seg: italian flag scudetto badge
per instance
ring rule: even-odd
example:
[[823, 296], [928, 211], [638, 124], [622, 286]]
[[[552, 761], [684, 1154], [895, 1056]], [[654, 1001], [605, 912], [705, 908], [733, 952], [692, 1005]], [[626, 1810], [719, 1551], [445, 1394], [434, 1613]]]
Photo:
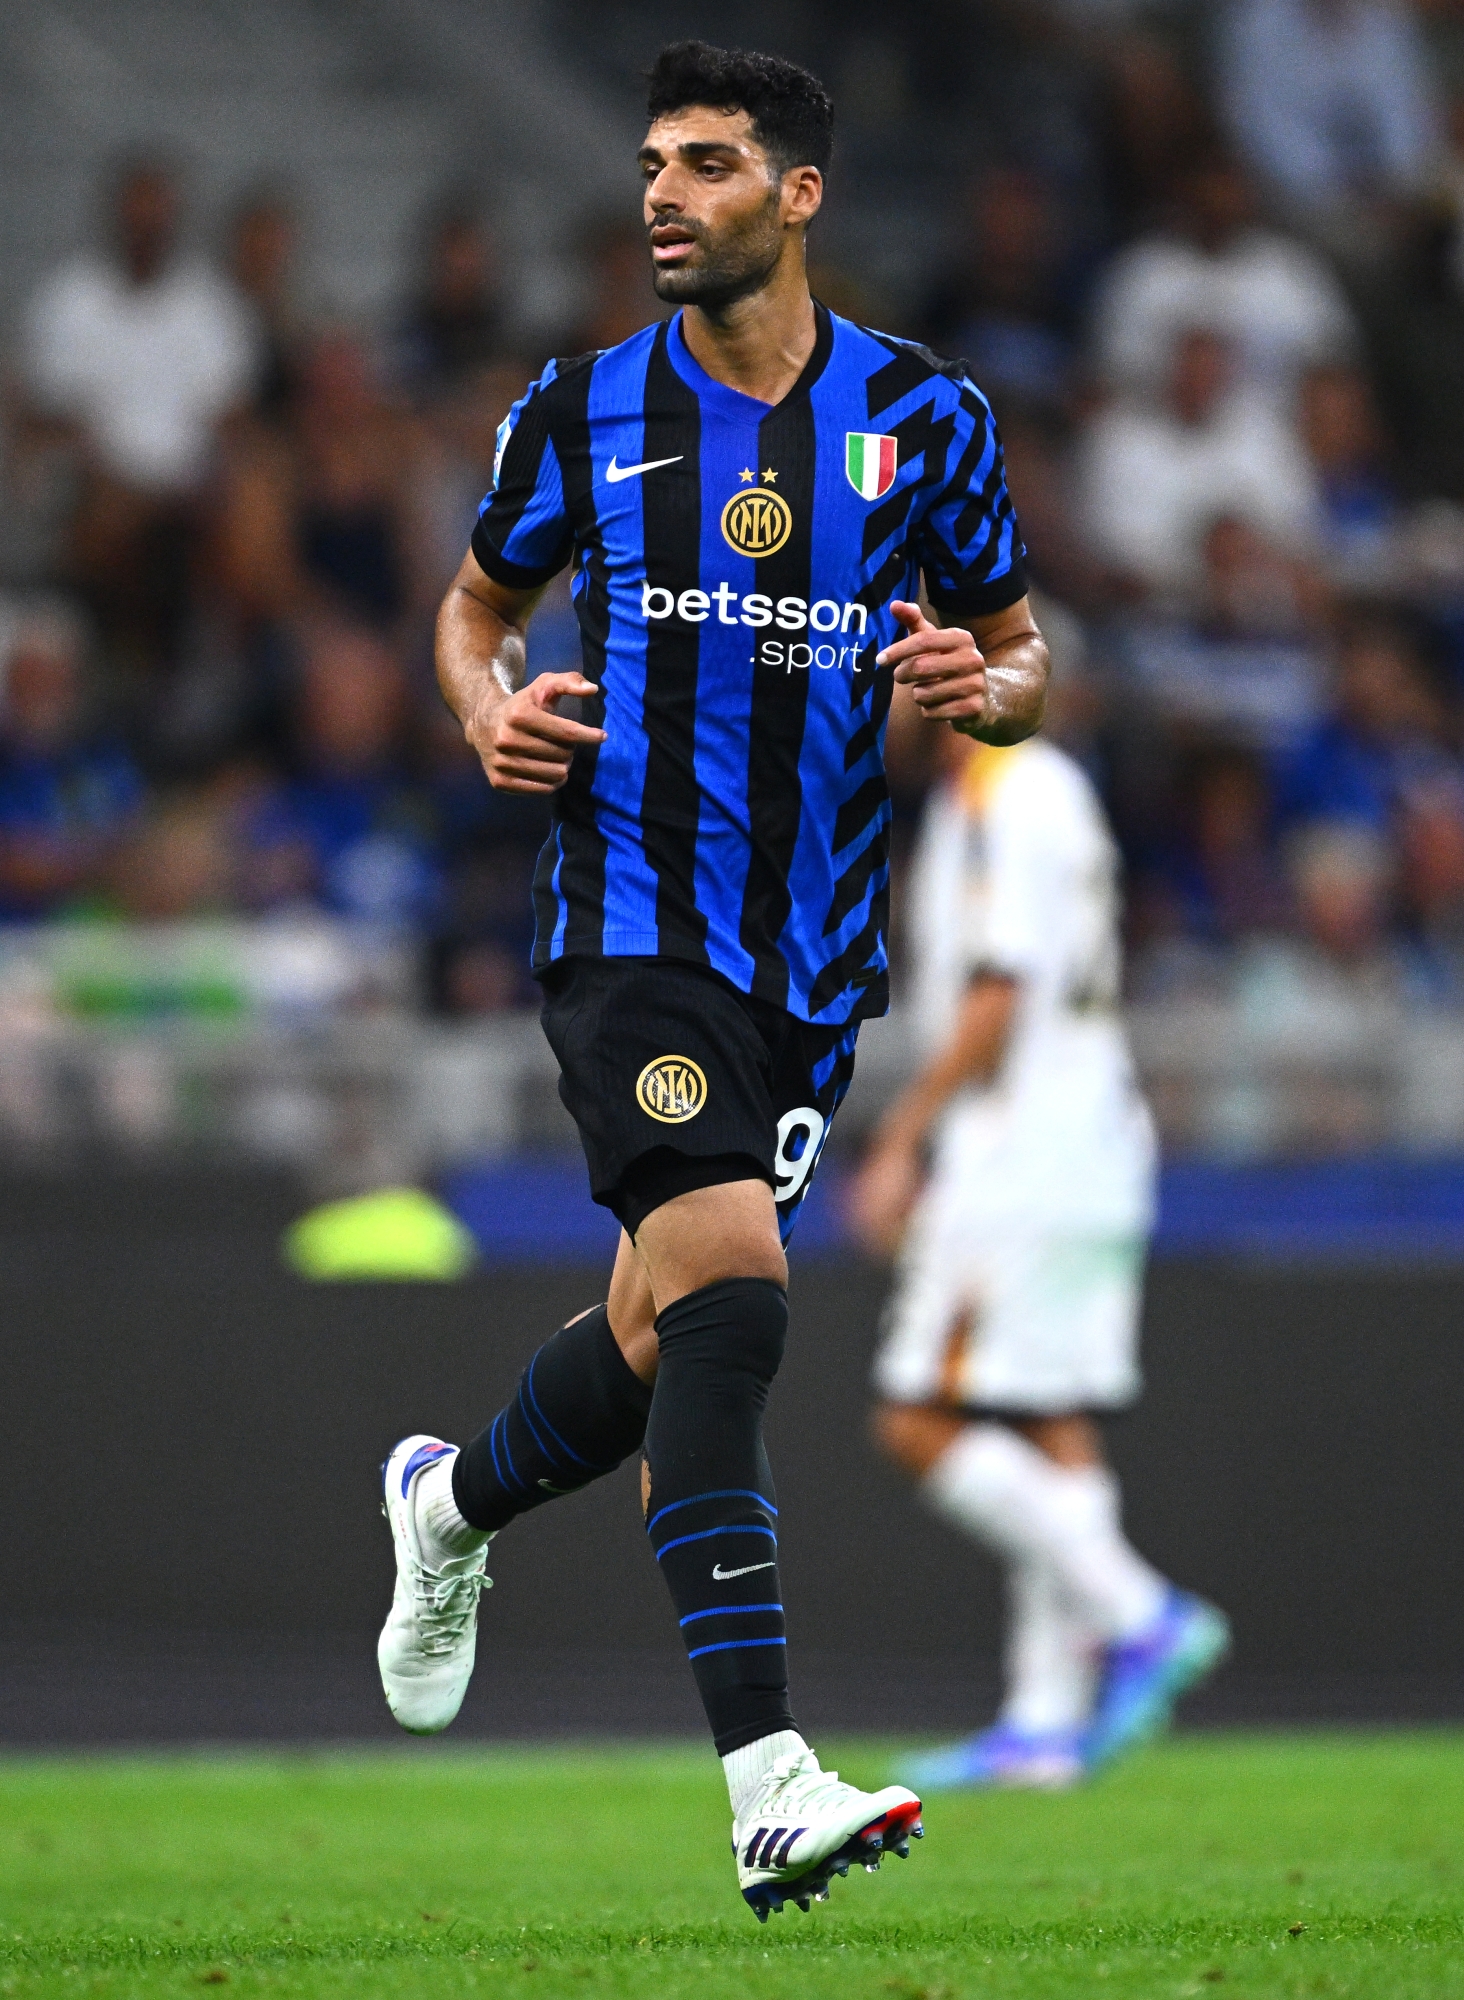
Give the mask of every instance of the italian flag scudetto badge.
[[848, 433], [846, 437], [846, 473], [855, 490], [866, 500], [874, 500], [886, 493], [893, 483], [897, 466], [897, 440], [891, 435]]

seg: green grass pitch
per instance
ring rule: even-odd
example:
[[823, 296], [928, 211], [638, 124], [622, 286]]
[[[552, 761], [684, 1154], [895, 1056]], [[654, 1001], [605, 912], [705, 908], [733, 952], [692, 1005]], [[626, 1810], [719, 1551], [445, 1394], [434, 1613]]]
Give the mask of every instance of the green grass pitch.
[[[1367, 1996], [1373, 2000], [1464, 1994], [1464, 1733], [1195, 1737], [1172, 1740], [1087, 1790], [1060, 1797], [996, 1796], [934, 1800], [912, 1859], [835, 1883], [831, 1904], [758, 1926], [737, 1897], [720, 1776], [708, 1752], [686, 1748], [457, 1749], [406, 1745], [394, 1752], [19, 1759], [0, 1762], [0, 1996], [174, 1996], [225, 1985], [241, 1996], [493, 1996], [516, 2000], [656, 1995], [713, 2000], [958, 2000], [958, 1996]], [[886, 1754], [868, 1742], [821, 1746], [846, 1774], [871, 1784], [884, 1776]]]

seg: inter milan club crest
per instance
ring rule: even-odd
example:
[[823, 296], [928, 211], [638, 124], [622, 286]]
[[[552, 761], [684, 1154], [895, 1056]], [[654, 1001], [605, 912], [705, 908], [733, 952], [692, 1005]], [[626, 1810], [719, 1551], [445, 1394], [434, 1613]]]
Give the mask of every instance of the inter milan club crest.
[[733, 494], [724, 507], [721, 518], [721, 528], [725, 540], [738, 553], [755, 558], [774, 555], [786, 544], [792, 531], [793, 519], [789, 506], [779, 494], [763, 487], [753, 487]]
[[695, 1117], [703, 1107], [707, 1094], [705, 1074], [696, 1063], [685, 1057], [669, 1055], [655, 1060], [646, 1066], [637, 1080], [636, 1094], [642, 1109], [659, 1122], [677, 1125]]
[[877, 500], [888, 491], [893, 483], [897, 467], [897, 439], [890, 435], [847, 433], [846, 438], [846, 473], [851, 484], [865, 501]]

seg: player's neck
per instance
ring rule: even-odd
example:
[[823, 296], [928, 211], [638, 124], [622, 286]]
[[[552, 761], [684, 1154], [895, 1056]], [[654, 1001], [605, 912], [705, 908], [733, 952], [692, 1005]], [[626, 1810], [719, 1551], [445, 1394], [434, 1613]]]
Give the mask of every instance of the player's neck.
[[796, 262], [786, 259], [764, 287], [714, 314], [695, 304], [684, 308], [681, 329], [692, 356], [711, 378], [741, 393], [771, 405], [780, 402], [799, 380], [817, 341], [817, 322], [800, 255]]

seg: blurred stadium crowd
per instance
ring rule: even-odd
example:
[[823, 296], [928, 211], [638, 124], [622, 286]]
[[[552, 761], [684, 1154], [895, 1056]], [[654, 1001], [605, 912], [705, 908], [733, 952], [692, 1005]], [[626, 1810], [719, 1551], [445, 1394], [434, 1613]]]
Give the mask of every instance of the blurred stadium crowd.
[[[963, 8], [971, 128], [1003, 93], [1025, 105], [1019, 144], [979, 146], [930, 225], [932, 279], [923, 296], [881, 297], [859, 269], [820, 266], [814, 288], [832, 307], [964, 357], [995, 408], [1059, 671], [1054, 724], [1099, 778], [1127, 858], [1133, 997], [1228, 1002], [1295, 1017], [1346, 996], [1422, 1009], [1464, 1006], [1464, 0], [1236, 0], [1224, 9], [997, 0]], [[450, 192], [422, 219], [394, 312], [363, 326], [318, 309], [298, 249], [309, 189], [243, 187], [205, 260], [178, 249], [188, 175], [168, 159], [134, 155], [97, 190], [96, 249], [59, 262], [28, 302], [9, 348], [0, 526], [0, 920], [100, 911], [142, 919], [309, 908], [400, 923], [422, 938], [432, 1007], [471, 1017], [528, 1003], [528, 881], [546, 813], [490, 792], [433, 688], [430, 625], [490, 476], [497, 423], [544, 356], [618, 342], [656, 312], [628, 181], [624, 214], [584, 234], [581, 320], [527, 338], [498, 251], [491, 191]], [[575, 623], [562, 585], [537, 613], [530, 648], [536, 670], [577, 661]], [[898, 840], [915, 820], [925, 773], [896, 770]]]

